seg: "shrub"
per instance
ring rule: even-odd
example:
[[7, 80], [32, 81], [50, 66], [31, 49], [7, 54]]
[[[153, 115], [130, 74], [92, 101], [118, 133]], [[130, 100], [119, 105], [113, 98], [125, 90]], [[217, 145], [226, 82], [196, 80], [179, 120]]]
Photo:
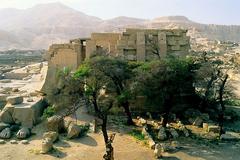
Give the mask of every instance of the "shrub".
[[135, 138], [136, 139], [140, 141], [141, 141], [145, 140], [145, 136], [141, 133], [141, 131], [134, 129], [134, 130], [129, 133], [129, 134]]
[[53, 106], [49, 106], [44, 110], [42, 118], [43, 117], [45, 119], [46, 119], [52, 116], [56, 113], [55, 108]]

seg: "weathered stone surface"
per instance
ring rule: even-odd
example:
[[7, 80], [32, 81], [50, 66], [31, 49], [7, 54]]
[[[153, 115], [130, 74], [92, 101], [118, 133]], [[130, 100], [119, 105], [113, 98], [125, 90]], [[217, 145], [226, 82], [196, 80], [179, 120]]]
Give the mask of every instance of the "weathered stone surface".
[[11, 125], [1, 122], [0, 123], [0, 131], [1, 131], [6, 128], [9, 128], [10, 126]]
[[7, 106], [9, 105], [5, 106], [1, 112], [0, 113], [0, 121], [8, 124], [13, 124], [14, 122], [13, 118], [12, 117], [14, 109], [14, 107], [12, 106]]
[[2, 102], [6, 101], [7, 97], [7, 95], [5, 94], [0, 94], [0, 102]]
[[20, 143], [25, 145], [30, 143], [29, 142], [28, 140], [27, 140], [21, 140]]
[[187, 128], [186, 127], [182, 127], [181, 129], [185, 137], [189, 137], [190, 134]]
[[209, 125], [208, 128], [208, 132], [219, 133], [220, 133], [220, 127], [216, 125]]
[[149, 137], [148, 129], [146, 125], [144, 127], [143, 125], [142, 131], [142, 135], [146, 136], [144, 137]]
[[4, 80], [0, 80], [1, 83], [11, 83], [11, 80], [7, 79], [2, 79]]
[[34, 102], [33, 98], [29, 98], [28, 97], [27, 102]]
[[157, 159], [162, 157], [162, 152], [161, 145], [160, 144], [156, 144], [155, 146], [154, 153], [154, 157]]
[[19, 92], [19, 89], [18, 88], [14, 88], [13, 87], [12, 92]]
[[170, 145], [171, 144], [164, 143], [160, 143], [161, 149], [162, 154], [163, 152], [174, 151], [176, 148]]
[[74, 122], [70, 119], [65, 118], [64, 121], [64, 128], [67, 132], [67, 130], [71, 123], [72, 123]]
[[19, 143], [15, 140], [11, 140], [10, 143], [11, 144], [17, 144]]
[[7, 102], [11, 104], [12, 105], [20, 104], [23, 103], [23, 97], [21, 96], [9, 96], [11, 97], [7, 97]]
[[203, 123], [203, 130], [207, 132], [208, 130], [208, 123]]
[[47, 127], [48, 131], [53, 131], [58, 133], [62, 130], [64, 129], [64, 121], [62, 117], [60, 116], [54, 115], [56, 116], [53, 116], [47, 119]]
[[152, 137], [150, 135], [148, 138], [148, 142], [149, 148], [154, 149], [155, 148], [155, 144], [156, 144]]
[[16, 135], [18, 137], [16, 138], [23, 139], [28, 138], [31, 134], [31, 132], [29, 128], [23, 127], [25, 128], [22, 128], [18, 131]]
[[173, 128], [172, 128], [168, 131], [170, 131], [171, 136], [175, 139], [179, 137], [179, 135], [177, 131]]
[[32, 128], [34, 124], [36, 124], [39, 122], [43, 112], [45, 105], [44, 101], [40, 98], [36, 98], [36, 101], [34, 102], [26, 102], [21, 104], [15, 105], [14, 106], [13, 112], [12, 116], [15, 123], [20, 124], [24, 127]]
[[72, 139], [73, 138], [77, 138], [79, 135], [81, 131], [80, 125], [79, 127], [77, 124], [71, 123], [69, 127], [68, 126], [67, 138]]
[[147, 120], [144, 119], [139, 117], [138, 120], [138, 124], [142, 126], [146, 125], [147, 124]]
[[0, 138], [7, 139], [9, 139], [11, 136], [11, 132], [10, 128], [6, 128], [0, 132]]
[[53, 149], [53, 142], [49, 139], [43, 139], [42, 144], [42, 148], [41, 153], [44, 154], [48, 153], [49, 152]]
[[162, 141], [167, 139], [167, 136], [166, 131], [164, 127], [162, 127], [159, 129], [158, 136], [157, 135], [158, 139]]
[[57, 132], [49, 131], [50, 132], [45, 132], [43, 135], [43, 139], [48, 139], [53, 143], [58, 140], [58, 138], [59, 134]]
[[5, 144], [7, 142], [4, 140], [0, 140], [0, 144]]
[[240, 140], [240, 134], [239, 133], [231, 132], [226, 132], [226, 133], [221, 135], [220, 138], [222, 140], [229, 141], [233, 141]]
[[203, 122], [202, 118], [201, 117], [197, 117], [194, 121], [193, 124], [194, 126], [198, 126], [198, 127], [202, 126]]

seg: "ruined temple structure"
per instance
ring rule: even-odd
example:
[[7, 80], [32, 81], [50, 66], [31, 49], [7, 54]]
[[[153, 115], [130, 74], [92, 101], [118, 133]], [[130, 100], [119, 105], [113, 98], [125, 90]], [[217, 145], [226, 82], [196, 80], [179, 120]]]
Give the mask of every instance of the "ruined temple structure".
[[[81, 63], [85, 60], [96, 54], [100, 54], [102, 50], [112, 56], [119, 56], [131, 61], [146, 61], [172, 54], [179, 56], [184, 56], [187, 54], [190, 47], [190, 38], [186, 34], [188, 30], [176, 29], [171, 30], [159, 29], [126, 29], [126, 31], [122, 33], [92, 33], [90, 38], [81, 38], [72, 40], [68, 43], [64, 44], [55, 44], [51, 45], [47, 53], [48, 65], [48, 71], [45, 84], [42, 90], [46, 91], [50, 86], [54, 86], [56, 77], [57, 70], [62, 70], [65, 66], [72, 70], [76, 70]], [[153, 54], [154, 52], [160, 53], [158, 54]]]
[[177, 29], [170, 30], [150, 29], [126, 29], [126, 31], [122, 33], [92, 33], [91, 38], [82, 38], [71, 40], [66, 44], [54, 44], [50, 46], [48, 53], [48, 57], [49, 65], [58, 68], [69, 67], [74, 70], [81, 64], [81, 62], [95, 54], [99, 53], [99, 51], [103, 50], [113, 56], [119, 56], [123, 57], [128, 60], [135, 61], [145, 61], [157, 58], [157, 55], [153, 52], [158, 52], [160, 57], [164, 57], [168, 54], [172, 54], [176, 55], [183, 56], [187, 54], [190, 47], [189, 38], [186, 34], [187, 30]]

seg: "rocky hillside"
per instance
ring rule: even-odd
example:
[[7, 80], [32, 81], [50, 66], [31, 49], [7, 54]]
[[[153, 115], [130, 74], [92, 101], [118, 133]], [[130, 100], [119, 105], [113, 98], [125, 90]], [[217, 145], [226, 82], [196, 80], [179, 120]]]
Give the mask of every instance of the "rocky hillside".
[[205, 37], [209, 39], [216, 39], [224, 41], [233, 41], [240, 42], [240, 26], [234, 26], [212, 25], [201, 24], [191, 21], [187, 18], [182, 16], [160, 17], [152, 20], [141, 19], [126, 17], [119, 17], [108, 20], [103, 20], [99, 18], [87, 15], [83, 13], [70, 8], [60, 3], [51, 3], [49, 4], [43, 4], [35, 6], [35, 7], [23, 10], [13, 9], [0, 9], [0, 50], [13, 49], [46, 49], [51, 43], [61, 43], [70, 39], [80, 37], [88, 37], [93, 32], [108, 32], [112, 31], [119, 32], [128, 27], [136, 27], [141, 28], [145, 27], [150, 28], [186, 28], [190, 30], [189, 34], [193, 37]]

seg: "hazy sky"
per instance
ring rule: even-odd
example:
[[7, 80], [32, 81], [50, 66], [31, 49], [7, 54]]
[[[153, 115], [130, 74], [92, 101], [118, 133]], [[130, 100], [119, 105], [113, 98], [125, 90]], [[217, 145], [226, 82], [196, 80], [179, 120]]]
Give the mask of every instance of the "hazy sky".
[[236, 24], [240, 25], [240, 0], [0, 0], [0, 8], [19, 8], [21, 9], [28, 8], [40, 3], [61, 2], [73, 8], [83, 12], [87, 14], [99, 17], [105, 19], [107, 19], [119, 16], [126, 16], [151, 19], [161, 16], [177, 15], [181, 15], [186, 16], [195, 21], [203, 23], [218, 24]]

